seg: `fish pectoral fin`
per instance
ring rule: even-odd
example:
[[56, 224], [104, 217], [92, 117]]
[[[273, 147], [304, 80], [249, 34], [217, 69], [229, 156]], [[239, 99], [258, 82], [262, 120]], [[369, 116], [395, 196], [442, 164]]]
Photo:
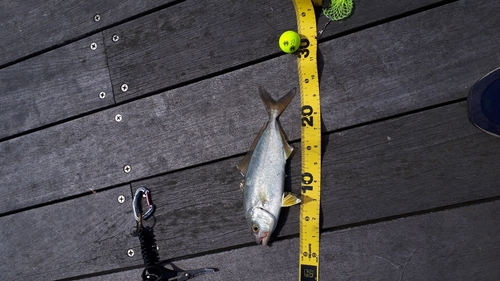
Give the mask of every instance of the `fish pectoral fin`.
[[290, 192], [285, 192], [283, 195], [282, 203], [282, 207], [288, 207], [301, 203], [301, 199], [300, 199], [294, 194]]

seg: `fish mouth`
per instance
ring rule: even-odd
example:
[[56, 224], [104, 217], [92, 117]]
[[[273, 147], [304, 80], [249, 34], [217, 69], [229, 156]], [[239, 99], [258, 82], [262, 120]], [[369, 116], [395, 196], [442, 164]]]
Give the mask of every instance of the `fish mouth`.
[[259, 234], [256, 238], [256, 242], [257, 244], [261, 244], [262, 242], [262, 245], [266, 246], [269, 240], [270, 236], [269, 237], [269, 232], [259, 232]]

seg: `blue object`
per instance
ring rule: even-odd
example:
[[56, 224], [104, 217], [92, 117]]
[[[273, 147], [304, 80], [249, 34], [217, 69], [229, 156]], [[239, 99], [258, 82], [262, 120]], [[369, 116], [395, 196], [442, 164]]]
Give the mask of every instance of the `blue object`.
[[468, 97], [468, 108], [469, 120], [477, 127], [482, 130], [495, 136], [500, 136], [500, 67], [485, 76], [475, 83], [470, 90]]

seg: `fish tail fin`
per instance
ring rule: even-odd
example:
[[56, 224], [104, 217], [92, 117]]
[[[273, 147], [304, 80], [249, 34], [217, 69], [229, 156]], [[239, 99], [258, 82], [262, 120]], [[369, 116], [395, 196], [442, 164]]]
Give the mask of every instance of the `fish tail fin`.
[[294, 97], [296, 93], [296, 88], [294, 88], [290, 91], [284, 96], [277, 101], [273, 99], [269, 93], [261, 86], [259, 86], [259, 90], [261, 98], [262, 99], [270, 118], [275, 118], [279, 116], [285, 109], [292, 100]]

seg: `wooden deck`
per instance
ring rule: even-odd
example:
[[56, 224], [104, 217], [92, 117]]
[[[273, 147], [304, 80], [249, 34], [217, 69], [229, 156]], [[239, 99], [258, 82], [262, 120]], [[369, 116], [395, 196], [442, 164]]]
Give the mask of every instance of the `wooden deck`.
[[[141, 185], [150, 189], [157, 208], [155, 232], [161, 260], [186, 269], [215, 266], [220, 272], [197, 277], [193, 280], [298, 280], [298, 206], [283, 211], [270, 247], [256, 246], [244, 219], [242, 195], [238, 187], [242, 177], [236, 167], [267, 117], [257, 90], [262, 84], [275, 98], [298, 86], [296, 56], [280, 53], [277, 41], [283, 31], [297, 28], [292, 1], [210, 1], [209, 5], [194, 0], [131, 1], [24, 1], [0, 0], [0, 204], [0, 280], [139, 280], [143, 265], [138, 238], [129, 235], [135, 224], [132, 208], [132, 194]], [[322, 192], [321, 280], [500, 280], [500, 140], [477, 129], [468, 121], [466, 102], [468, 90], [480, 77], [500, 66], [500, 2], [487, 0], [355, 1], [355, 13], [347, 20], [330, 23], [319, 43], [319, 63], [324, 146]], [[294, 147], [300, 147], [300, 100], [296, 97], [279, 120]], [[288, 189], [298, 193], [300, 186], [300, 152], [290, 160]], [[321, 16], [317, 27], [322, 28], [327, 19]]]

